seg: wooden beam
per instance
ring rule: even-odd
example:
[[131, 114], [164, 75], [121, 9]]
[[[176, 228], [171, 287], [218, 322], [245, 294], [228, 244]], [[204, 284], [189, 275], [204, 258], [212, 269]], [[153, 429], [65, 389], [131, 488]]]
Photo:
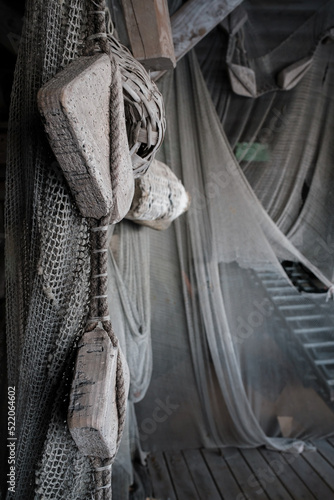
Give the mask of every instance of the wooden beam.
[[140, 61], [146, 69], [157, 70], [163, 70], [172, 69], [176, 65], [167, 0], [147, 0], [143, 1], [127, 0], [122, 0], [123, 9], [126, 25], [131, 46], [134, 57]]
[[[174, 47], [175, 54], [177, 62], [211, 31], [243, 1], [241, 0], [212, 0], [208, 2], [207, 0], [188, 0], [171, 18], [171, 23]], [[156, 72], [151, 75], [153, 80], [158, 80], [165, 72]]]

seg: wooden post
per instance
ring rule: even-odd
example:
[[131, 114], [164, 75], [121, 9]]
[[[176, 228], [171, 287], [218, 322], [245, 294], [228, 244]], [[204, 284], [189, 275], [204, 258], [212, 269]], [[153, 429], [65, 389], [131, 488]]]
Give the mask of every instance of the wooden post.
[[134, 57], [140, 61], [146, 69], [155, 70], [165, 70], [172, 69], [176, 64], [171, 29], [167, 0], [147, 0], [143, 1], [127, 0], [122, 0], [123, 10], [129, 38]]

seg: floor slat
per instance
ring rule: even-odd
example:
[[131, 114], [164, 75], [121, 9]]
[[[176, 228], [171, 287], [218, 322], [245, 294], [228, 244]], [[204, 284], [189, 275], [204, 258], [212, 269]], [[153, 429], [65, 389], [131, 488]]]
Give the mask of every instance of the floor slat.
[[317, 452], [308, 452], [298, 455], [269, 450], [264, 448], [248, 449], [229, 448], [215, 449], [197, 449], [177, 451], [173, 452], [169, 451], [152, 453], [148, 458], [148, 468], [152, 483], [155, 500], [334, 500], [334, 438], [314, 442], [317, 448]]
[[258, 490], [262, 487], [270, 499], [281, 500], [292, 500], [291, 496], [281, 482], [280, 477], [280, 470], [276, 468], [272, 468], [265, 460], [257, 449], [241, 449], [241, 453], [256, 477], [254, 479], [254, 484], [258, 483]]
[[333, 499], [334, 496], [332, 490], [328, 487], [314, 470], [308, 463], [304, 457], [302, 453], [301, 455], [293, 456], [293, 454], [289, 460], [289, 466], [294, 470], [317, 499], [322, 499], [327, 500]]
[[183, 454], [194, 483], [201, 499], [221, 500], [221, 497], [208, 468], [200, 451], [201, 450], [184, 450]]
[[261, 449], [261, 453], [273, 470], [274, 469], [278, 475], [279, 474], [281, 481], [292, 497], [296, 500], [313, 500], [318, 498], [314, 496], [295, 472], [284, 459], [281, 453], [274, 451], [263, 449]]
[[309, 464], [333, 491], [332, 495], [334, 499], [334, 470], [332, 466], [328, 464], [327, 460], [326, 460], [318, 453], [310, 451], [307, 451], [302, 455]]
[[222, 448], [221, 451], [222, 455], [228, 464], [233, 474], [245, 495], [252, 499], [265, 500], [269, 498], [260, 486], [259, 488], [256, 483], [258, 483], [253, 473], [237, 448]]
[[[325, 458], [330, 465], [334, 468], [334, 449], [332, 445], [327, 441], [323, 440], [319, 441], [317, 440], [312, 443], [317, 447], [318, 453], [319, 453]], [[333, 473], [334, 475], [334, 470]]]
[[157, 500], [177, 500], [168, 470], [162, 452], [156, 452], [148, 456], [148, 467], [151, 478], [153, 488], [154, 496]]
[[186, 463], [183, 457], [181, 452], [165, 452], [165, 456], [170, 474], [171, 474], [172, 479], [178, 500], [192, 499], [193, 500], [202, 500], [198, 495], [194, 484], [191, 477]]
[[221, 495], [224, 500], [239, 498], [242, 493], [241, 489], [231, 472], [225, 460], [221, 455], [220, 450], [215, 450], [203, 449], [202, 452], [204, 458], [211, 472], [218, 489]]

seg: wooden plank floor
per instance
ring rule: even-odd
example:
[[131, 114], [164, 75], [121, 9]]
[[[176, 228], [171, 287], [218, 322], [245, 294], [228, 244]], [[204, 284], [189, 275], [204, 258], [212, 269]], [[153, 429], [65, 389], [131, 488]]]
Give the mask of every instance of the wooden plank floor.
[[153, 453], [148, 456], [148, 468], [152, 483], [153, 498], [157, 500], [307, 500], [334, 500], [334, 439], [313, 442], [317, 448], [316, 452], [308, 451], [300, 455], [288, 454], [267, 450], [263, 448], [251, 449], [225, 448], [218, 450], [201, 449]]

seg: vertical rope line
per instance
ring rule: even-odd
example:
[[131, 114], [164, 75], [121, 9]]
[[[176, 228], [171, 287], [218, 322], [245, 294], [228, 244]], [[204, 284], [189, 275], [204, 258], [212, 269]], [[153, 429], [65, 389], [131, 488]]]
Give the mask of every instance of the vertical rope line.
[[[119, 447], [125, 424], [126, 410], [126, 401], [127, 397], [121, 356], [119, 348], [119, 342], [113, 330], [109, 314], [107, 286], [108, 282], [107, 266], [108, 252], [108, 228], [111, 218], [111, 213], [97, 221], [91, 220], [90, 238], [91, 250], [91, 293], [89, 315], [86, 331], [91, 331], [95, 329], [100, 321], [104, 329], [107, 333], [113, 346], [118, 349], [116, 380], [116, 399], [118, 418], [118, 431], [115, 455], [105, 460], [95, 457], [90, 457], [94, 472], [95, 490], [95, 500], [108, 500], [112, 498], [111, 468]], [[106, 31], [106, 7], [105, 0], [91, 0], [93, 5], [89, 15], [89, 36], [87, 37], [86, 54], [90, 55], [94, 54], [97, 44], [100, 51], [109, 55], [111, 60], [112, 74], [112, 81], [110, 103], [110, 123], [115, 123], [119, 115], [119, 111], [121, 104], [119, 94], [114, 88], [116, 66], [111, 53]], [[118, 163], [114, 153], [120, 149], [115, 146], [119, 140], [119, 133], [113, 129], [110, 135], [110, 168]]]

